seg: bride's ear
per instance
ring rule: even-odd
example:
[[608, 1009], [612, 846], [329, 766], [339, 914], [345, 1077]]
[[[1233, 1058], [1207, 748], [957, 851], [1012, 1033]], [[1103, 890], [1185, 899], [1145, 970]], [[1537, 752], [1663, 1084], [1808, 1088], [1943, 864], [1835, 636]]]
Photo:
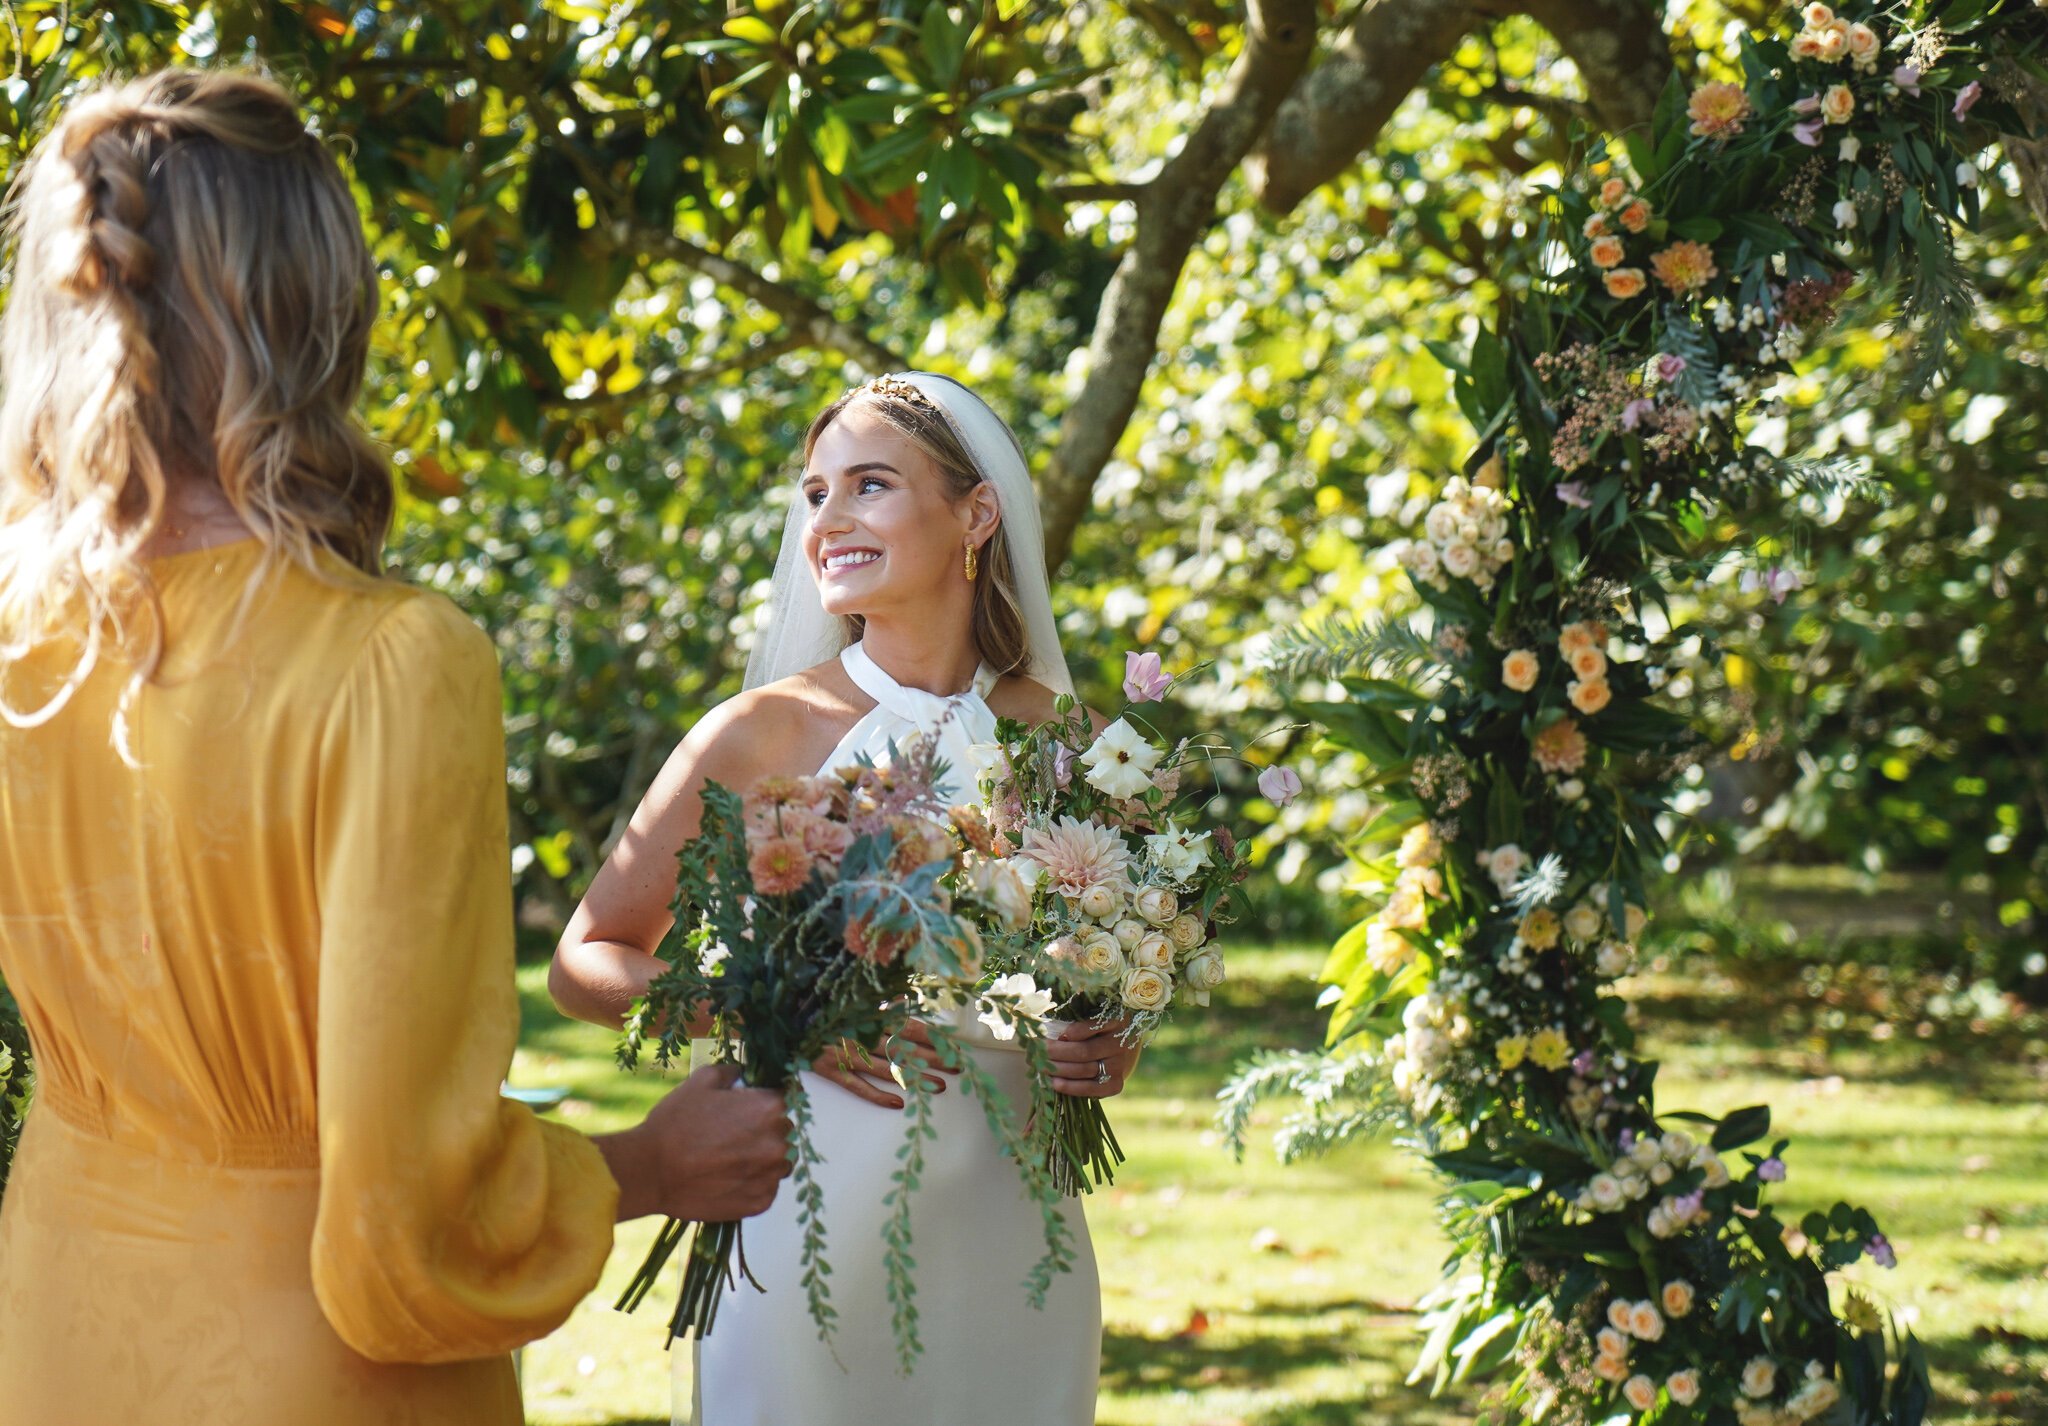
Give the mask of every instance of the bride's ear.
[[984, 480], [976, 484], [968, 498], [968, 522], [966, 534], [978, 546], [983, 545], [992, 536], [1000, 522], [1001, 511], [999, 499], [991, 484]]

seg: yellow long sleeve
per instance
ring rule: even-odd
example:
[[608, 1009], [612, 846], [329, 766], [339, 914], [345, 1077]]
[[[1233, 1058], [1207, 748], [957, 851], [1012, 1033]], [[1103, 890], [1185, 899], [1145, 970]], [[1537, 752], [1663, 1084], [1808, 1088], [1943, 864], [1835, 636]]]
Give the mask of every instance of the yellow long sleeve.
[[311, 1259], [314, 1289], [329, 1321], [351, 1348], [376, 1361], [432, 1363], [497, 1354], [551, 1331], [594, 1286], [609, 1249], [618, 1188], [590, 1141], [499, 1097], [517, 1035], [499, 680], [493, 646], [459, 611], [436, 595], [399, 600], [367, 637], [329, 714], [317, 770], [315, 867], [321, 932], [317, 1059], [321, 1183]]

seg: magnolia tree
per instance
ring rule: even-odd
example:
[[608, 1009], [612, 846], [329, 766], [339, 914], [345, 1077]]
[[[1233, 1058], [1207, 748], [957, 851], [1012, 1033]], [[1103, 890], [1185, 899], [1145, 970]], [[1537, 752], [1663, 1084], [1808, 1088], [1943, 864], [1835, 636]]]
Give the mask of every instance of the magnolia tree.
[[[1430, 614], [1425, 624], [1329, 622], [1281, 642], [1277, 672], [1336, 692], [1299, 706], [1379, 770], [1386, 806], [1366, 836], [1378, 905], [1335, 946], [1323, 974], [1332, 1008], [1326, 1051], [1255, 1061], [1225, 1097], [1229, 1126], [1241, 1142], [1251, 1104], [1283, 1088], [1306, 1098], [1282, 1132], [1283, 1153], [1324, 1146], [1391, 1119], [1408, 1127], [1451, 1183], [1442, 1208], [1455, 1248], [1454, 1277], [1434, 1303], [1421, 1370], [1442, 1382], [1502, 1371], [1504, 1400], [1528, 1418], [1593, 1422], [1624, 1416], [1796, 1426], [1852, 1400], [1858, 1420], [1918, 1421], [1929, 1397], [1922, 1351], [1836, 1274], [1862, 1259], [1890, 1268], [1894, 1254], [1872, 1214], [1847, 1202], [1787, 1223], [1770, 1203], [1788, 1154], [1762, 1105], [1717, 1120], [1663, 1109], [1613, 987], [1634, 965], [1652, 880], [1677, 864], [1672, 794], [1706, 749], [1680, 704], [1665, 695], [1664, 662], [1712, 646], [1714, 630], [1672, 622], [1670, 596], [1856, 480], [1850, 467], [1777, 458], [1747, 439], [1748, 424], [1857, 283], [1897, 287], [1917, 350], [1902, 383], [1925, 384], [1972, 304], [1952, 251], [1952, 225], [1975, 223], [1990, 126], [2014, 129], [2048, 37], [2048, 12], [2028, 0], [1912, 0], [1786, 11], [1690, 92], [1672, 79], [1648, 122], [1589, 150], [1532, 216], [1523, 290], [1468, 350], [1442, 352], [1479, 442], [1397, 554]], [[1797, 578], [1779, 564], [1756, 564], [1749, 582], [1781, 597]]]

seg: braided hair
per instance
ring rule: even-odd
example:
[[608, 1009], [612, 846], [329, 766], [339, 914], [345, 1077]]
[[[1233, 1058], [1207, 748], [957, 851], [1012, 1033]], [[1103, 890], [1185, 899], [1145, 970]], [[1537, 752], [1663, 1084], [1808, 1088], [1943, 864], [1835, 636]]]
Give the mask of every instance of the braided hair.
[[79, 650], [60, 686], [29, 711], [0, 693], [0, 716], [21, 727], [54, 718], [110, 646], [134, 669], [122, 707], [156, 674], [166, 641], [161, 608], [142, 555], [182, 483], [210, 485], [267, 547], [264, 571], [279, 557], [318, 572], [321, 551], [375, 574], [394, 504], [390, 466], [355, 418], [376, 308], [376, 273], [344, 175], [281, 87], [255, 71], [170, 69], [81, 96], [37, 147], [13, 194], [11, 294], [0, 322], [0, 672], [53, 642]]

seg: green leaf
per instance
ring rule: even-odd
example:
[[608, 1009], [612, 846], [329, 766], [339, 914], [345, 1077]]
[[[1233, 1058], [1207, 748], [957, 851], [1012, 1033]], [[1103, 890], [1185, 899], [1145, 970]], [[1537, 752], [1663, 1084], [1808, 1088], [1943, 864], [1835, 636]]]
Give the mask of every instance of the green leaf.
[[1770, 1131], [1771, 1111], [1768, 1105], [1756, 1105], [1734, 1111], [1725, 1116], [1714, 1131], [1710, 1143], [1715, 1151], [1725, 1153], [1764, 1138]]

